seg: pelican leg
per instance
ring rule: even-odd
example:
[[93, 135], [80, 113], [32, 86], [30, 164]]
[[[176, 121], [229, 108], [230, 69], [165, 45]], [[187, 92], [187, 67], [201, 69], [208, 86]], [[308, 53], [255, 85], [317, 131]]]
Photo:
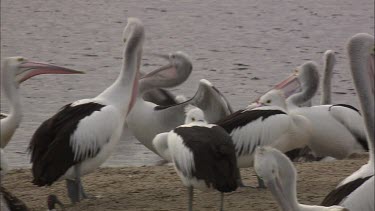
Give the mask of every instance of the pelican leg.
[[77, 188], [77, 185], [75, 180], [66, 179], [66, 184], [67, 188], [68, 196], [70, 199], [72, 204], [74, 204], [80, 201], [79, 197], [80, 199], [79, 195], [79, 192]]
[[220, 202], [221, 200], [220, 205], [220, 211], [224, 211], [224, 194], [222, 191], [220, 194]]
[[238, 168], [236, 169], [238, 176], [237, 183], [239, 187], [246, 187], [248, 186], [244, 185], [244, 183], [243, 183], [240, 171], [240, 168]]
[[81, 196], [84, 200], [85, 199], [89, 198], [85, 191], [84, 190], [83, 186], [81, 182], [82, 181], [79, 181], [80, 191], [80, 195], [81, 193], [80, 198]]
[[193, 203], [193, 187], [191, 186], [189, 187], [188, 188], [188, 211], [192, 211]]
[[82, 197], [82, 199], [87, 199], [88, 197], [84, 190], [84, 189], [82, 185], [81, 178], [81, 164], [76, 164], [74, 168], [75, 178], [75, 180], [79, 196], [79, 201]]
[[266, 187], [263, 180], [257, 175], [258, 185], [258, 187], [256, 188], [262, 189], [266, 189]]

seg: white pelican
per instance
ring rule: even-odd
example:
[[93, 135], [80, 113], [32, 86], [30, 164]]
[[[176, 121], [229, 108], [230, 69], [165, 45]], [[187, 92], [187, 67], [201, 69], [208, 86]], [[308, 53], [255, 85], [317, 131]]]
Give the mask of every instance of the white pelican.
[[1, 120], [1, 144], [0, 148], [4, 148], [8, 143], [21, 122], [22, 114], [20, 99], [19, 88], [20, 83], [34, 76], [42, 74], [72, 74], [83, 73], [83, 72], [70, 69], [53, 65], [30, 61], [28, 59], [21, 57], [7, 57], [2, 63], [2, 68], [1, 87], [3, 92], [5, 96], [9, 101], [10, 105], [10, 114], [2, 114]]
[[324, 70], [322, 84], [322, 93], [320, 103], [322, 105], [331, 104], [331, 84], [333, 72], [333, 69], [336, 62], [335, 53], [335, 52], [331, 50], [326, 50], [323, 56], [323, 61], [324, 65], [323, 70]]
[[[287, 98], [287, 110], [301, 115], [307, 118], [311, 123], [313, 131], [312, 137], [308, 145], [317, 157], [324, 157], [328, 156], [340, 159], [345, 158], [354, 153], [360, 153], [368, 150], [368, 145], [366, 139], [364, 124], [362, 120], [362, 117], [357, 109], [352, 106], [344, 104], [326, 105], [321, 105], [309, 107], [298, 107], [302, 104], [309, 100], [314, 96], [318, 86], [318, 78], [305, 77], [305, 71], [308, 66], [308, 62], [297, 68], [298, 72], [302, 72], [299, 74], [294, 74], [294, 76], [300, 78], [302, 91], [294, 94]], [[272, 105], [272, 102], [271, 102], [266, 105]], [[316, 68], [312, 70], [317, 72]]]
[[214, 122], [228, 115], [232, 112], [230, 105], [223, 95], [208, 81], [204, 79], [200, 81], [198, 89], [194, 97], [186, 101], [177, 104], [164, 106], [149, 102], [143, 99], [145, 93], [156, 88], [169, 87], [177, 86], [186, 80], [192, 70], [192, 64], [188, 56], [182, 52], [177, 52], [169, 55], [170, 64], [160, 68], [146, 75], [148, 77], [140, 79], [139, 84], [139, 89], [136, 104], [128, 116], [126, 121], [129, 128], [136, 138], [136, 139], [153, 152], [157, 153], [152, 143], [153, 138], [158, 134], [169, 131], [184, 123], [185, 117], [185, 107], [191, 104], [200, 108], [204, 111], [205, 117], [210, 123]]
[[[273, 146], [284, 152], [297, 148], [305, 147], [310, 136], [310, 131], [311, 129], [308, 120], [302, 116], [286, 112], [285, 96], [281, 93], [285, 90], [290, 93], [293, 93], [295, 88], [300, 87], [295, 85], [300, 82], [293, 75], [292, 80], [287, 79], [263, 96], [257, 101], [257, 109], [252, 104], [249, 108], [240, 110], [222, 119], [218, 122], [216, 124], [224, 128], [231, 136], [235, 145], [238, 165], [241, 168], [249, 167], [253, 165], [253, 158], [255, 150], [257, 146]], [[273, 99], [273, 106], [261, 106], [271, 102], [269, 100], [274, 97], [279, 99]], [[259, 180], [259, 187], [265, 187]], [[243, 185], [242, 181], [238, 182], [242, 187]]]
[[296, 189], [297, 173], [295, 168], [291, 162], [286, 155], [276, 149], [269, 147], [257, 147], [255, 154], [254, 168], [258, 176], [263, 179], [264, 182], [271, 192], [273, 196], [280, 206], [282, 211], [325, 211], [323, 210], [332, 211], [349, 211], [349, 210], [339, 206], [324, 207], [322, 206], [314, 206], [302, 204], [299, 203], [297, 198]]
[[375, 153], [374, 149], [375, 145], [374, 129], [374, 64], [375, 60], [374, 43], [374, 37], [368, 34], [359, 33], [350, 39], [347, 47], [350, 61], [350, 65], [353, 79], [359, 99], [361, 110], [366, 127], [366, 133], [369, 146], [369, 161], [358, 170], [342, 181], [322, 202], [323, 205], [331, 205], [338, 204], [348, 208], [350, 210], [373, 211], [375, 207], [374, 202], [374, 161]]
[[167, 160], [173, 161], [175, 169], [182, 181], [184, 185], [188, 187], [189, 197], [189, 211], [192, 211], [193, 193], [193, 188], [203, 190], [217, 190], [221, 192], [221, 210], [223, 210], [223, 202], [224, 192], [231, 192], [237, 189], [237, 170], [235, 151], [233, 143], [230, 137], [223, 128], [213, 124], [208, 124], [205, 120], [203, 112], [198, 108], [193, 108], [187, 112], [185, 124], [178, 127], [169, 132], [158, 134], [153, 141], [153, 143], [158, 153]]
[[73, 203], [80, 201], [81, 198], [87, 198], [80, 180], [81, 176], [92, 172], [104, 162], [110, 155], [120, 138], [126, 117], [134, 104], [135, 100], [138, 82], [138, 73], [140, 66], [144, 36], [144, 28], [142, 22], [135, 18], [128, 18], [128, 23], [124, 30], [123, 39], [125, 43], [124, 51], [123, 66], [121, 71], [115, 82], [95, 98], [89, 99], [82, 99], [62, 107], [60, 111], [42, 124], [33, 135], [30, 145], [33, 179], [34, 184], [40, 186], [51, 185], [56, 181], [63, 179], [67, 180], [68, 195]]

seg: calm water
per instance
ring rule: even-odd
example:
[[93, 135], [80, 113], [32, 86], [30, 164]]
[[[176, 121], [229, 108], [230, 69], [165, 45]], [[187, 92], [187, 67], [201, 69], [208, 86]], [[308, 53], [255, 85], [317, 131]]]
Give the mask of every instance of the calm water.
[[[121, 35], [128, 16], [139, 17], [144, 23], [147, 37], [144, 48], [143, 69], [148, 72], [165, 62], [153, 57], [150, 53], [166, 53], [181, 50], [189, 54], [193, 62], [194, 70], [188, 81], [180, 87], [173, 89], [174, 93], [183, 94], [189, 97], [194, 95], [199, 79], [206, 78], [225, 94], [235, 109], [243, 108], [250, 101], [289, 74], [297, 66], [308, 60], [313, 60], [322, 65], [321, 56], [326, 49], [334, 49], [337, 53], [337, 63], [333, 80], [333, 101], [339, 103], [347, 103], [357, 106], [357, 101], [349, 73], [345, 47], [347, 39], [355, 33], [364, 32], [374, 34], [374, 2], [370, 0], [323, 0], [287, 1], [269, 0], [207, 1], [193, 0], [183, 3], [171, 1], [162, 1], [114, 0], [109, 3], [103, 0], [94, 1], [79, 1], [17, 0], [1, 0], [1, 58], [19, 55], [35, 60], [49, 62], [86, 71], [86, 75], [46, 76], [36, 77], [25, 82], [21, 87], [22, 101], [24, 114], [23, 121], [6, 150], [10, 165], [14, 167], [29, 167], [26, 148], [34, 131], [42, 122], [53, 114], [62, 106], [78, 99], [94, 97], [112, 83], [117, 76], [121, 67], [122, 51]], [[132, 137], [128, 136], [122, 140], [113, 155], [105, 164], [110, 166], [147, 165], [154, 165], [160, 159], [140, 144]], [[1, 112], [8, 112], [7, 100], [1, 97]]]

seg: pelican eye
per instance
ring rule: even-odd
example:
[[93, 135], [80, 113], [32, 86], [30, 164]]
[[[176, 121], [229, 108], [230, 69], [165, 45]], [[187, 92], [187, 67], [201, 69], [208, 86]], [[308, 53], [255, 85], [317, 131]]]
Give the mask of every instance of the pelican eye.
[[195, 121], [196, 120], [193, 116], [192, 119], [192, 121]]
[[24, 60], [24, 58], [18, 58], [17, 61], [19, 62], [23, 62]]
[[266, 103], [271, 103], [271, 100], [267, 100]]

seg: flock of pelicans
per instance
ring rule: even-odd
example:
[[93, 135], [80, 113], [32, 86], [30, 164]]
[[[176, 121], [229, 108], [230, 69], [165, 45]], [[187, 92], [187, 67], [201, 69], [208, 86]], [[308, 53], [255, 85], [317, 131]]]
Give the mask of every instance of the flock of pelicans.
[[[224, 193], [234, 191], [240, 186], [244, 186], [238, 169], [253, 166], [257, 174], [260, 187], [267, 186], [283, 211], [310, 210], [343, 210], [374, 211], [374, 37], [367, 34], [358, 34], [350, 38], [347, 48], [353, 80], [360, 103], [360, 110], [345, 104], [330, 104], [330, 80], [335, 59], [332, 50], [325, 53], [325, 68], [322, 105], [309, 106], [319, 87], [319, 79], [318, 68], [315, 62], [307, 62], [297, 68], [293, 74], [244, 109], [234, 112], [226, 99], [208, 80], [202, 79], [195, 96], [188, 100], [181, 96], [177, 97], [163, 88], [176, 87], [184, 82], [192, 71], [192, 64], [186, 53], [178, 52], [163, 57], [169, 60], [169, 64], [147, 74], [140, 73], [142, 50], [145, 35], [143, 24], [137, 18], [129, 18], [123, 34], [124, 49], [122, 70], [114, 83], [93, 99], [84, 99], [65, 105], [54, 115], [42, 123], [31, 138], [29, 149], [31, 156], [33, 183], [38, 186], [49, 186], [60, 180], [66, 180], [67, 192], [73, 204], [90, 197], [85, 192], [81, 182], [81, 176], [91, 173], [101, 165], [110, 155], [123, 133], [131, 131], [142, 144], [168, 161], [173, 162], [176, 172], [188, 190], [189, 198], [188, 209], [192, 211], [193, 189], [214, 189], [221, 192], [221, 211], [224, 206], [223, 201]], [[311, 206], [298, 203], [296, 192], [296, 171], [291, 160], [301, 157], [306, 150], [313, 154], [315, 160], [329, 157], [337, 159], [347, 158], [354, 153], [369, 151], [369, 162], [341, 182], [324, 200], [320, 206]], [[20, 123], [22, 115], [18, 89], [21, 82], [40, 74], [77, 74], [83, 72], [47, 64], [33, 62], [21, 57], [10, 57], [3, 60], [1, 82], [2, 90], [10, 104], [10, 112], [1, 118], [1, 148], [6, 146]], [[2, 187], [2, 210], [28, 210], [12, 194]], [[55, 203], [61, 204], [55, 195], [49, 195], [48, 200], [49, 211], [55, 209]], [[1, 150], [1, 175], [4, 176], [7, 166], [3, 151]]]

